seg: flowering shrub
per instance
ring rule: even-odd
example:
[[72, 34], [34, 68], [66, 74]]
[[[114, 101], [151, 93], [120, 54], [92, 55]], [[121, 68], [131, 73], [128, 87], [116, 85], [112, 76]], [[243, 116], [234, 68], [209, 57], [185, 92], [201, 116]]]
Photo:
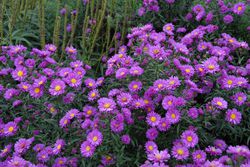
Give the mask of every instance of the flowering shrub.
[[[220, 33], [221, 27], [210, 22], [213, 14], [209, 12], [205, 18], [205, 8], [200, 4], [193, 7], [190, 16], [195, 15], [197, 21], [205, 20], [206, 24], [197, 26], [193, 29], [177, 25], [173, 22], [166, 23], [159, 31], [151, 24], [133, 28], [127, 36], [127, 44], [119, 47], [118, 52], [107, 60], [103, 59], [104, 75], [95, 76], [89, 65], [78, 59], [79, 54], [77, 49], [72, 46], [65, 48], [65, 59], [57, 54], [57, 46], [48, 43], [42, 50], [34, 48], [30, 51], [22, 45], [1, 46], [0, 81], [1, 107], [0, 118], [0, 166], [40, 167], [51, 166], [56, 167], [73, 166], [140, 166], [144, 167], [187, 166], [220, 166], [250, 166], [250, 151], [248, 146], [250, 141], [249, 118], [250, 105], [249, 100], [249, 82], [250, 70], [249, 47], [247, 43], [224, 32]], [[143, 3], [145, 9], [152, 11], [160, 11], [158, 0], [150, 0]], [[242, 15], [246, 9], [244, 3], [237, 3], [231, 10], [237, 15]], [[224, 23], [229, 25], [230, 15]], [[172, 5], [175, 1], [165, 0]]]

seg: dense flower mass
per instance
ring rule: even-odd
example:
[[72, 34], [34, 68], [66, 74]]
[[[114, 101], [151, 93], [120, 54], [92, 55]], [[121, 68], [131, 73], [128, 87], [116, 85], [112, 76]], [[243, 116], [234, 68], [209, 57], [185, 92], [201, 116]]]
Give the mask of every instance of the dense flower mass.
[[[250, 109], [249, 96], [250, 86], [249, 82], [250, 70], [249, 47], [247, 42], [241, 41], [220, 29], [220, 25], [214, 25], [213, 20], [218, 16], [202, 4], [210, 5], [211, 1], [207, 0], [203, 3], [193, 5], [184, 19], [199, 23], [206, 22], [192, 29], [178, 25], [178, 18], [164, 23], [161, 28], [155, 29], [152, 23], [132, 28], [127, 37], [127, 44], [115, 48], [116, 54], [112, 51], [110, 56], [102, 65], [101, 72], [95, 75], [90, 66], [78, 58], [81, 52], [72, 46], [65, 47], [65, 59], [57, 57], [57, 46], [52, 44], [46, 44], [43, 49], [34, 48], [30, 51], [22, 45], [1, 46], [0, 59], [0, 122], [0, 166], [41, 167], [87, 166], [88, 162], [93, 162], [94, 166], [121, 166], [130, 161], [136, 166], [147, 167], [160, 167], [177, 166], [181, 167], [240, 166], [246, 167], [250, 165], [249, 135], [249, 113]], [[235, 21], [247, 11], [247, 3], [226, 4], [221, 0], [216, 1], [222, 17], [222, 21], [227, 25]], [[141, 17], [149, 11], [159, 12], [162, 4], [166, 5], [170, 8], [178, 1], [172, 0], [143, 0], [142, 5], [138, 12]], [[65, 15], [67, 9], [61, 9], [61, 15]], [[77, 15], [77, 11], [72, 11], [72, 17]], [[90, 1], [84, 1], [85, 5]]]

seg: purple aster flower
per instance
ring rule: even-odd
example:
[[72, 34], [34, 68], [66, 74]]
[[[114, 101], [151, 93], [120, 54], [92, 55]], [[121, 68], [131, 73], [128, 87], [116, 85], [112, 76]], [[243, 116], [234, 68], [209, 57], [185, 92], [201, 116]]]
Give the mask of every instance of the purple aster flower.
[[229, 14], [227, 15], [225, 15], [223, 19], [223, 20], [225, 24], [229, 24], [233, 22], [233, 16]]
[[65, 91], [66, 86], [64, 82], [65, 81], [63, 81], [59, 79], [54, 79], [56, 80], [53, 80], [50, 86], [49, 91], [51, 95], [56, 96], [63, 94]]
[[43, 150], [45, 147], [45, 145], [43, 144], [36, 144], [33, 148], [33, 149], [35, 152], [39, 152]]
[[87, 78], [84, 82], [85, 86], [90, 89], [96, 89], [97, 85], [94, 79], [90, 78]]
[[168, 130], [171, 126], [171, 123], [167, 120], [169, 119], [163, 118], [162, 117], [157, 127], [159, 130], [160, 131], [164, 132]]
[[82, 80], [81, 76], [76, 73], [69, 73], [65, 79], [64, 79], [67, 84], [71, 87], [79, 87], [81, 85], [82, 81]]
[[203, 64], [202, 64], [206, 72], [207, 73], [211, 73], [212, 74], [220, 70], [219, 67], [219, 66], [215, 58], [213, 57], [212, 57], [208, 59], [203, 62]]
[[110, 155], [105, 155], [107, 156], [102, 156], [101, 161], [104, 166], [106, 166], [111, 165], [115, 163], [115, 161], [114, 157], [113, 157]]
[[176, 103], [177, 98], [175, 96], [169, 95], [170, 96], [165, 96], [162, 102], [162, 105], [165, 110], [174, 109], [176, 106], [177, 108]]
[[126, 144], [126, 145], [130, 144], [131, 140], [130, 136], [126, 134], [125, 136], [124, 134], [121, 138], [122, 143]]
[[79, 114], [79, 110], [75, 109], [73, 109], [69, 110], [66, 114], [65, 117], [69, 118], [70, 120], [74, 118]]
[[141, 67], [137, 66], [132, 66], [134, 67], [131, 67], [129, 71], [130, 75], [134, 76], [138, 76], [142, 75], [144, 71]]
[[189, 155], [189, 150], [185, 147], [180, 145], [177, 145], [173, 146], [171, 153], [172, 153], [172, 156], [178, 160], [183, 160], [187, 159]]
[[219, 109], [226, 109], [228, 105], [227, 100], [226, 102], [223, 98], [219, 97], [214, 97], [211, 102], [213, 106]]
[[124, 125], [123, 121], [113, 120], [112, 120], [110, 124], [110, 127], [113, 132], [118, 133], [124, 130]]
[[126, 68], [119, 68], [116, 72], [116, 78], [118, 79], [122, 79], [126, 78], [129, 72], [130, 71]]
[[85, 141], [81, 144], [81, 148], [80, 148], [82, 156], [85, 157], [92, 157], [94, 153], [95, 149], [95, 145], [94, 147], [89, 141]]
[[155, 152], [153, 151], [158, 150], [158, 147], [155, 142], [151, 141], [147, 141], [145, 145], [146, 152], [148, 153]]
[[183, 132], [181, 136], [182, 141], [185, 146], [188, 147], [193, 147], [191, 148], [195, 147], [196, 144], [198, 144], [198, 137], [196, 133], [194, 131], [190, 130], [187, 130]]
[[222, 154], [222, 150], [218, 148], [211, 146], [209, 146], [204, 150], [211, 155], [221, 155]]
[[65, 104], [69, 104], [73, 102], [75, 98], [76, 95], [74, 93], [70, 92], [68, 93], [63, 97], [63, 101]]
[[146, 119], [148, 124], [153, 127], [158, 125], [160, 123], [161, 117], [159, 114], [152, 112], [147, 114], [147, 118]]
[[19, 81], [23, 81], [27, 76], [27, 69], [24, 67], [20, 66], [18, 67], [13, 71], [12, 72], [12, 76], [15, 80]]
[[46, 44], [45, 46], [45, 50], [49, 51], [53, 53], [55, 53], [57, 49], [57, 47], [55, 45], [51, 44]]
[[192, 9], [192, 11], [196, 14], [198, 14], [205, 11], [204, 7], [200, 4], [195, 5]]
[[132, 100], [132, 96], [128, 93], [122, 93], [118, 95], [117, 98], [117, 102], [121, 107], [125, 107], [129, 105], [130, 104]]
[[187, 112], [188, 116], [193, 119], [195, 119], [199, 116], [199, 112], [197, 108], [193, 107], [194, 108], [190, 108]]
[[58, 155], [61, 151], [65, 144], [65, 141], [62, 139], [58, 139], [55, 144], [53, 149], [53, 153], [54, 155]]
[[17, 122], [8, 122], [8, 123], [4, 125], [4, 129], [3, 129], [5, 136], [11, 136], [15, 135], [16, 131], [17, 133], [18, 127], [16, 123]]
[[43, 76], [39, 77], [39, 78], [34, 80], [34, 84], [32, 84], [36, 87], [39, 87], [45, 84], [47, 80], [47, 77]]
[[5, 146], [3, 150], [0, 151], [0, 158], [3, 158], [4, 157], [11, 152], [12, 144], [9, 144]]
[[163, 30], [167, 35], [174, 35], [173, 30], [174, 32], [174, 25], [171, 23], [167, 23], [169, 24], [164, 25]]
[[239, 93], [234, 94], [231, 98], [236, 105], [240, 106], [244, 104], [247, 99], [247, 98], [246, 94], [242, 92], [237, 92]]
[[166, 118], [171, 124], [175, 124], [179, 122], [181, 117], [181, 115], [179, 111], [175, 109], [170, 109], [172, 110], [168, 110], [166, 114]]
[[48, 68], [44, 68], [46, 69], [43, 69], [43, 73], [47, 76], [50, 77], [54, 75], [55, 73], [52, 69]]
[[39, 87], [31, 86], [29, 90], [29, 92], [30, 96], [35, 98], [39, 98], [43, 96], [43, 92], [44, 88], [43, 87]]
[[156, 91], [162, 91], [166, 89], [167, 81], [163, 79], [159, 79], [155, 81], [154, 82], [153, 86]]
[[67, 167], [67, 158], [65, 157], [59, 157], [58, 159], [57, 157], [53, 165], [51, 166], [54, 167]]
[[236, 80], [237, 86], [240, 87], [246, 87], [246, 86], [248, 82], [246, 78], [241, 77], [237, 77]]
[[61, 128], [63, 128], [70, 124], [70, 118], [66, 117], [62, 117], [64, 118], [60, 119], [59, 124]]
[[157, 129], [153, 127], [153, 128], [148, 129], [146, 133], [146, 135], [147, 139], [151, 140], [155, 140], [157, 138], [158, 134], [158, 133]]
[[225, 166], [223, 164], [216, 160], [211, 161], [207, 160], [203, 165], [205, 167], [211, 167], [212, 166], [221, 167]]
[[89, 101], [93, 101], [99, 98], [100, 96], [99, 91], [96, 89], [92, 90], [88, 93], [88, 99]]
[[181, 71], [183, 76], [189, 78], [193, 76], [195, 71], [194, 72], [194, 68], [192, 66], [188, 65], [182, 65], [180, 68]]
[[83, 62], [79, 60], [75, 61], [74, 61], [70, 63], [70, 65], [72, 68], [76, 68], [81, 67], [83, 66]]
[[218, 139], [217, 138], [214, 142], [215, 147], [216, 147], [222, 150], [223, 152], [227, 147], [227, 145], [224, 140]]
[[18, 156], [13, 156], [12, 159], [11, 158], [8, 162], [7, 160], [7, 167], [23, 167], [28, 165], [28, 162], [22, 158]]
[[102, 142], [103, 138], [103, 136], [101, 132], [97, 130], [94, 130], [90, 132], [87, 136], [87, 141], [90, 141], [88, 142], [95, 146], [99, 146]]
[[221, 87], [224, 89], [231, 89], [235, 87], [236, 87], [237, 81], [236, 77], [232, 75], [229, 75], [227, 76], [222, 79], [222, 83]]
[[50, 157], [48, 152], [45, 150], [41, 150], [43, 151], [38, 152], [37, 157], [38, 161], [42, 162], [46, 162], [49, 161]]
[[134, 109], [138, 109], [146, 107], [145, 106], [145, 104], [144, 99], [140, 98], [138, 99], [136, 99], [132, 101], [132, 106]]
[[95, 115], [95, 114], [97, 111], [97, 109], [96, 108], [92, 106], [86, 105], [85, 107], [84, 105], [83, 112], [84, 116], [88, 118], [89, 117]]
[[235, 4], [233, 8], [233, 12], [238, 15], [242, 15], [246, 9], [246, 7], [244, 3], [242, 2], [238, 2], [240, 3]]
[[166, 88], [169, 90], [174, 90], [181, 85], [179, 78], [175, 76], [171, 76], [170, 78], [166, 80]]
[[100, 112], [109, 112], [113, 111], [116, 107], [116, 104], [113, 99], [109, 98], [108, 98], [103, 97], [102, 99], [101, 97], [98, 101], [98, 107]]
[[68, 55], [71, 55], [76, 56], [77, 54], [77, 50], [72, 46], [68, 47], [67, 46], [65, 50]]
[[228, 109], [226, 113], [226, 120], [232, 124], [236, 124], [235, 125], [240, 123], [242, 118], [242, 114], [238, 111], [235, 109]]
[[72, 69], [68, 67], [64, 68], [61, 68], [58, 73], [60, 77], [65, 77], [70, 73], [72, 72]]
[[155, 162], [165, 162], [170, 158], [170, 154], [168, 153], [167, 149], [160, 151], [156, 150], [152, 152], [147, 155], [148, 159], [149, 160]]
[[74, 73], [75, 73], [81, 77], [82, 79], [85, 74], [86, 74], [86, 70], [85, 69], [81, 67], [78, 67], [74, 69], [73, 72]]
[[131, 92], [137, 92], [141, 90], [142, 88], [142, 83], [139, 81], [133, 81], [129, 83], [128, 87]]
[[22, 154], [26, 152], [30, 147], [33, 141], [34, 141], [34, 137], [27, 139], [23, 138], [19, 139], [16, 143], [15, 142], [14, 149], [17, 154]]
[[200, 150], [197, 150], [192, 153], [192, 158], [195, 163], [200, 164], [204, 163], [206, 160], [206, 153], [204, 151]]

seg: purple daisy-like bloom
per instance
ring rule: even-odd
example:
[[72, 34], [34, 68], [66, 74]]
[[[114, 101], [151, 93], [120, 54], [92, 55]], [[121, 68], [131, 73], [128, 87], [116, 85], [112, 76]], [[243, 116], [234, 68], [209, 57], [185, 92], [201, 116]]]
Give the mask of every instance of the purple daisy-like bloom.
[[130, 91], [131, 92], [137, 92], [141, 90], [142, 88], [142, 83], [139, 81], [133, 81], [129, 83], [128, 87]]
[[138, 99], [136, 99], [132, 101], [132, 106], [134, 109], [138, 109], [146, 107], [145, 106], [145, 104], [144, 99], [140, 98]]
[[65, 81], [63, 81], [60, 79], [56, 79], [54, 80], [53, 80], [50, 86], [49, 91], [51, 95], [56, 96], [63, 94], [65, 91], [66, 86], [64, 82]]
[[85, 69], [81, 67], [78, 67], [74, 69], [73, 72], [74, 73], [78, 75], [79, 75], [82, 79], [85, 74], [86, 74], [86, 70]]
[[204, 150], [211, 155], [221, 155], [222, 154], [222, 150], [218, 148], [211, 146], [209, 146]]
[[77, 116], [79, 114], [79, 110], [75, 109], [73, 109], [69, 110], [66, 114], [65, 117], [69, 118], [70, 120]]
[[22, 158], [18, 156], [13, 156], [12, 159], [11, 158], [8, 162], [7, 160], [7, 167], [24, 167], [28, 165], [28, 162]]
[[235, 109], [228, 109], [226, 113], [226, 120], [232, 124], [236, 124], [235, 125], [240, 123], [242, 118], [242, 114], [238, 111]]
[[77, 55], [77, 50], [72, 46], [68, 47], [67, 46], [65, 50], [68, 55], [73, 55], [73, 56]]
[[95, 115], [95, 114], [97, 111], [97, 109], [96, 108], [92, 106], [86, 105], [85, 107], [84, 105], [83, 112], [84, 116], [88, 118], [89, 117]]
[[90, 89], [96, 89], [97, 86], [95, 80], [91, 78], [87, 78], [84, 82], [85, 86]]
[[234, 94], [231, 98], [236, 105], [240, 106], [244, 104], [247, 99], [247, 98], [246, 94], [242, 92], [237, 92], [239, 93]]
[[181, 117], [181, 115], [179, 111], [175, 109], [170, 109], [172, 110], [168, 110], [166, 114], [166, 118], [171, 124], [175, 124], [179, 122]]
[[65, 144], [65, 141], [62, 139], [58, 139], [55, 144], [53, 149], [53, 153], [54, 155], [58, 155], [61, 151]]
[[0, 158], [3, 158], [4, 157], [11, 152], [12, 144], [9, 144], [5, 146], [4, 149], [3, 148], [0, 152]]
[[11, 73], [14, 80], [19, 81], [23, 81], [27, 76], [27, 69], [24, 67], [20, 66], [18, 67], [13, 71], [11, 72], [13, 73]]
[[227, 148], [227, 145], [224, 140], [219, 139], [215, 139], [217, 140], [214, 140], [214, 144], [215, 146], [223, 151]]
[[15, 135], [16, 131], [17, 133], [18, 127], [16, 123], [17, 122], [8, 122], [8, 123], [4, 125], [4, 129], [3, 129], [5, 136], [11, 136]]
[[73, 102], [75, 98], [76, 95], [72, 92], [67, 93], [63, 98], [63, 101], [65, 104], [69, 104]]
[[66, 117], [62, 117], [64, 118], [60, 119], [59, 124], [61, 128], [63, 128], [67, 126], [69, 123], [70, 125], [70, 118]]
[[67, 67], [65, 68], [61, 68], [58, 73], [59, 76], [61, 77], [65, 77], [74, 70], [70, 69], [72, 68]]
[[108, 98], [103, 97], [102, 99], [101, 97], [98, 101], [98, 107], [100, 112], [109, 112], [113, 111], [116, 107], [116, 104], [113, 99], [109, 98]]
[[174, 25], [171, 23], [167, 23], [169, 24], [164, 25], [163, 30], [167, 35], [174, 35], [173, 30], [174, 32]]
[[51, 44], [46, 44], [45, 47], [46, 50], [51, 52], [54, 53], [56, 52], [57, 48], [55, 45]]
[[95, 150], [95, 146], [94, 146], [88, 141], [84, 141], [81, 145], [81, 146], [80, 150], [83, 157], [89, 157], [93, 156]]
[[130, 68], [129, 72], [131, 76], [138, 76], [142, 75], [144, 71], [141, 67], [137, 66], [134, 66]]
[[193, 76], [195, 72], [193, 67], [189, 65], [182, 65], [180, 68], [181, 71], [183, 76], [189, 78]]
[[71, 87], [77, 87], [81, 85], [82, 84], [82, 80], [81, 76], [76, 73], [69, 73], [65, 79], [64, 79], [67, 84]]
[[132, 96], [128, 93], [122, 93], [118, 95], [117, 98], [117, 102], [121, 107], [125, 107], [129, 105], [132, 101]]
[[157, 126], [160, 122], [161, 118], [161, 116], [159, 114], [152, 112], [147, 114], [147, 118], [146, 119], [148, 124], [153, 127]]
[[69, 160], [65, 157], [58, 157], [57, 159], [56, 157], [54, 164], [53, 163], [52, 167], [67, 167], [67, 160]]
[[155, 140], [157, 138], [158, 134], [158, 132], [156, 128], [152, 127], [153, 128], [148, 129], [146, 133], [146, 135], [147, 139], [151, 140]]
[[166, 80], [166, 88], [169, 90], [174, 90], [181, 85], [179, 78], [175, 76], [171, 76], [170, 78]]
[[211, 102], [213, 104], [211, 105], [219, 109], [227, 109], [228, 104], [227, 101], [226, 102], [223, 98], [219, 97], [214, 97]]
[[161, 119], [157, 127], [159, 130], [160, 131], [164, 132], [168, 130], [171, 126], [171, 124], [168, 120], [167, 118], [161, 118]]
[[45, 68], [44, 70], [43, 68], [43, 72], [46, 76], [51, 77], [55, 74], [54, 70], [53, 70], [49, 68]]
[[129, 72], [130, 71], [126, 68], [119, 68], [116, 72], [116, 78], [118, 79], [122, 79], [126, 78]]
[[197, 150], [192, 153], [192, 158], [195, 163], [200, 164], [205, 162], [206, 160], [206, 153], [204, 151], [200, 150]]
[[98, 89], [95, 89], [91, 90], [88, 94], [88, 99], [89, 101], [93, 101], [99, 98], [100, 96]]
[[33, 86], [38, 87], [39, 87], [45, 84], [47, 80], [47, 77], [46, 76], [43, 76], [39, 77], [39, 78], [34, 80], [34, 82]]
[[185, 146], [188, 147], [193, 147], [191, 148], [195, 147], [196, 144], [198, 144], [198, 137], [196, 133], [194, 131], [190, 130], [187, 130], [183, 132], [181, 136], [182, 141]]
[[166, 89], [167, 81], [163, 79], [159, 79], [155, 81], [154, 82], [153, 86], [156, 91], [162, 91]]
[[30, 96], [35, 98], [39, 98], [43, 96], [44, 90], [43, 92], [44, 88], [42, 87], [36, 87], [32, 85], [29, 90], [29, 92]]
[[97, 146], [98, 146], [102, 143], [103, 137], [102, 133], [98, 130], [94, 129], [96, 130], [91, 131], [87, 136], [87, 141], [89, 141], [92, 145]]
[[197, 108], [193, 107], [194, 108], [190, 108], [187, 112], [188, 116], [193, 119], [195, 119], [199, 116], [199, 112]]
[[17, 154], [22, 154], [26, 152], [30, 147], [33, 141], [34, 141], [34, 137], [27, 139], [23, 138], [19, 139], [16, 143], [15, 142], [14, 149]]
[[72, 68], [76, 68], [81, 67], [83, 66], [83, 62], [79, 60], [75, 61], [74, 61], [70, 63], [70, 65]]
[[149, 160], [155, 162], [165, 162], [170, 158], [170, 154], [169, 154], [167, 149], [160, 151], [156, 150], [152, 152], [147, 155], [148, 159]]
[[126, 145], [130, 144], [131, 140], [130, 136], [126, 134], [125, 136], [124, 134], [121, 138], [122, 143], [126, 144]]
[[49, 161], [50, 157], [48, 152], [46, 151], [48, 150], [44, 150], [40, 151], [37, 155], [37, 157], [38, 161], [42, 162], [46, 162]]
[[226, 14], [223, 18], [223, 20], [225, 24], [229, 24], [233, 22], [233, 16], [229, 14], [227, 16]]
[[174, 109], [176, 106], [176, 97], [171, 95], [167, 96], [165, 96], [162, 102], [162, 105], [165, 110]]
[[123, 121], [113, 120], [112, 120], [110, 124], [110, 127], [113, 132], [118, 133], [124, 130], [124, 125]]
[[177, 145], [173, 146], [171, 153], [172, 153], [172, 156], [178, 160], [183, 160], [187, 159], [189, 155], [189, 150], [185, 147], [180, 145]]
[[245, 4], [242, 2], [238, 2], [240, 3], [235, 4], [233, 8], [233, 12], [238, 15], [241, 15], [245, 12], [246, 8]]
[[202, 64], [206, 72], [207, 73], [211, 73], [212, 74], [218, 71], [219, 71], [219, 66], [217, 62], [213, 56], [212, 58], [210, 58], [204, 61], [203, 64]]
[[113, 157], [110, 155], [105, 155], [107, 156], [102, 156], [101, 161], [104, 166], [106, 166], [111, 165], [115, 163], [115, 161], [114, 157]]
[[4, 94], [4, 98], [7, 100], [9, 100], [13, 97], [17, 95], [18, 95], [18, 90], [13, 88], [9, 88], [11, 89], [7, 89]]
[[243, 77], [237, 77], [236, 79], [236, 83], [238, 87], [246, 87], [248, 83], [247, 79]]
[[236, 87], [236, 77], [232, 75], [231, 75], [224, 77], [222, 80], [222, 86], [220, 86], [224, 89], [231, 89], [235, 87]]
[[146, 152], [148, 153], [155, 152], [153, 151], [158, 150], [158, 147], [156, 143], [152, 141], [147, 141], [145, 145]]
[[45, 145], [43, 144], [36, 144], [33, 148], [33, 149], [35, 152], [39, 152], [43, 150], [45, 147]]

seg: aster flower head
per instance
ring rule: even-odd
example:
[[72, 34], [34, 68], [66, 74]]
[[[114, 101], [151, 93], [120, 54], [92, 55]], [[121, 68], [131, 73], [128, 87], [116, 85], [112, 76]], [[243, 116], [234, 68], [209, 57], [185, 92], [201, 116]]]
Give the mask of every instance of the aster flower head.
[[70, 65], [73, 69], [74, 68], [82, 67], [83, 66], [83, 62], [79, 60], [71, 62], [70, 61]]
[[158, 132], [156, 128], [152, 127], [153, 128], [148, 129], [146, 133], [146, 135], [147, 139], [151, 140], [155, 140], [158, 136], [159, 133]]
[[224, 140], [218, 139], [217, 138], [214, 142], [214, 146], [222, 150], [223, 152], [227, 147], [227, 145]]
[[126, 145], [130, 144], [131, 140], [130, 136], [126, 134], [125, 136], [124, 134], [121, 138], [122, 143], [126, 144]]
[[129, 70], [126, 68], [119, 68], [116, 72], [116, 78], [118, 79], [122, 79], [126, 78], [129, 73]]
[[142, 82], [138, 81], [133, 81], [129, 83], [128, 87], [131, 93], [132, 92], [137, 92], [141, 90], [142, 88]]
[[84, 82], [85, 86], [90, 89], [96, 89], [97, 87], [95, 80], [91, 78], [87, 78]]
[[58, 139], [55, 144], [53, 150], [53, 154], [56, 155], [60, 153], [62, 149], [65, 145], [65, 141], [62, 139]]
[[43, 144], [36, 144], [33, 148], [33, 149], [35, 152], [39, 152], [43, 150], [45, 147], [45, 145]]
[[22, 158], [18, 156], [13, 156], [12, 159], [11, 158], [8, 162], [7, 160], [7, 167], [23, 167], [28, 165], [28, 162]]
[[5, 146], [4, 149], [0, 150], [0, 158], [3, 158], [4, 157], [11, 152], [12, 144], [9, 144]]
[[117, 103], [122, 107], [128, 106], [132, 101], [132, 96], [128, 93], [122, 93], [118, 95], [117, 98]]
[[210, 73], [213, 74], [218, 71], [219, 71], [219, 66], [215, 58], [213, 57], [212, 57], [208, 59], [203, 62], [203, 64], [202, 64], [206, 72], [206, 73]]
[[88, 142], [95, 146], [98, 146], [102, 143], [103, 137], [102, 133], [98, 130], [94, 130], [90, 132], [87, 136], [87, 141], [90, 141]]
[[205, 162], [206, 160], [206, 153], [204, 151], [200, 150], [197, 150], [192, 153], [192, 158], [195, 163], [200, 164]]
[[70, 73], [72, 72], [72, 69], [68, 67], [63, 68], [59, 69], [59, 72], [58, 73], [60, 77], [65, 77]]
[[58, 157], [57, 159], [56, 157], [54, 164], [53, 163], [52, 167], [66, 167], [67, 165], [67, 158], [65, 157]]
[[59, 124], [61, 128], [65, 128], [66, 126], [70, 124], [70, 118], [66, 117], [62, 117], [64, 118], [60, 119]]
[[165, 96], [162, 102], [162, 105], [165, 110], [173, 109], [177, 107], [176, 105], [177, 101], [177, 98], [175, 96], [169, 95], [170, 96]]
[[227, 109], [228, 104], [227, 101], [226, 102], [223, 98], [219, 97], [214, 97], [211, 102], [212, 104], [212, 106], [216, 107], [214, 108], [223, 109]]
[[196, 144], [198, 144], [198, 137], [196, 133], [194, 131], [190, 130], [187, 130], [183, 132], [181, 136], [182, 141], [185, 146], [188, 147], [193, 147], [191, 148], [195, 147]]
[[37, 87], [32, 85], [29, 90], [29, 92], [30, 96], [35, 98], [39, 98], [43, 96], [44, 90], [43, 92], [44, 88], [42, 87]]
[[14, 71], [13, 70], [11, 74], [12, 74], [13, 79], [17, 81], [21, 81], [25, 80], [25, 79], [27, 76], [27, 69], [24, 67], [21, 66], [17, 67]]
[[159, 149], [158, 148], [158, 147], [156, 143], [152, 141], [147, 141], [145, 145], [146, 152], [149, 153], [153, 152]]
[[65, 116], [69, 119], [70, 119], [70, 120], [74, 118], [79, 114], [79, 110], [75, 109], [72, 109], [68, 111]]
[[110, 124], [110, 127], [113, 132], [118, 133], [122, 132], [124, 129], [124, 122], [123, 121], [113, 120], [112, 120]]
[[78, 68], [74, 68], [73, 73], [77, 74], [79, 77], [84, 78], [82, 77], [86, 74], [86, 70], [85, 69], [81, 67], [76, 67]]
[[173, 146], [171, 153], [172, 153], [172, 156], [178, 160], [184, 160], [188, 158], [189, 156], [189, 151], [186, 147], [178, 145], [174, 145], [176, 146]]
[[68, 47], [67, 46], [65, 50], [68, 55], [77, 55], [77, 50], [72, 46]]
[[95, 149], [95, 145], [94, 147], [89, 141], [84, 141], [81, 145], [81, 146], [80, 150], [83, 157], [92, 157], [94, 153]]
[[166, 114], [166, 118], [171, 124], [175, 124], [179, 122], [181, 117], [181, 115], [179, 111], [175, 109], [170, 109], [172, 110], [168, 110]]
[[129, 72], [131, 76], [138, 76], [142, 75], [144, 71], [141, 67], [137, 66], [134, 66], [130, 68]]
[[170, 158], [170, 154], [169, 154], [167, 149], [160, 151], [156, 150], [152, 152], [147, 155], [148, 156], [148, 160], [155, 162], [165, 162]]
[[78, 87], [82, 84], [82, 80], [81, 76], [76, 73], [72, 72], [73, 73], [69, 73], [65, 79], [64, 79], [67, 84], [71, 87]]
[[211, 155], [221, 155], [222, 154], [222, 150], [213, 146], [209, 146], [204, 150]]
[[162, 91], [166, 89], [167, 81], [163, 79], [159, 79], [155, 81], [154, 82], [153, 86], [156, 91]]
[[146, 119], [148, 124], [153, 127], [158, 125], [160, 123], [161, 117], [159, 114], [152, 112], [147, 114], [147, 118]]
[[115, 108], [116, 110], [116, 104], [113, 99], [109, 98], [102, 97], [104, 98], [100, 98], [98, 101], [98, 107], [100, 112], [110, 112], [114, 110]]
[[47, 80], [47, 77], [45, 76], [40, 76], [40, 77], [34, 80], [34, 84], [32, 84], [36, 87], [39, 87], [45, 84]]
[[223, 19], [223, 20], [225, 24], [229, 24], [233, 22], [234, 19], [232, 15], [228, 14], [229, 15], [225, 15]]
[[227, 76], [222, 79], [222, 86], [220, 86], [224, 89], [231, 89], [235, 87], [236, 87], [237, 83], [237, 80], [235, 76], [231, 75]]
[[49, 91], [51, 95], [56, 96], [63, 94], [65, 91], [66, 86], [64, 82], [65, 81], [63, 81], [59, 79], [54, 79], [56, 80], [53, 80], [50, 86]]
[[53, 53], [55, 53], [57, 49], [57, 47], [55, 45], [51, 44], [46, 44], [45, 46], [45, 50], [49, 51]]
[[241, 106], [246, 102], [247, 98], [246, 94], [242, 92], [237, 92], [239, 93], [234, 94], [231, 98], [236, 105]]
[[95, 89], [91, 90], [88, 94], [88, 99], [89, 101], [93, 101], [99, 98], [100, 96], [98, 89]]
[[195, 72], [193, 67], [189, 65], [182, 65], [180, 68], [181, 71], [183, 76], [187, 78], [189, 78], [193, 76]]
[[164, 25], [163, 30], [167, 35], [174, 35], [173, 30], [174, 32], [174, 25], [171, 23], [167, 23], [169, 24]]
[[242, 2], [238, 2], [240, 3], [235, 4], [233, 8], [233, 12], [238, 15], [241, 15], [245, 12], [246, 8], [245, 4]]
[[242, 116], [241, 112], [237, 111], [234, 107], [234, 109], [228, 109], [226, 113], [226, 120], [230, 123], [235, 125], [240, 123], [242, 118]]
[[161, 118], [161, 119], [158, 125], [157, 126], [158, 130], [164, 132], [168, 130], [171, 126], [171, 124], [168, 120], [167, 118]]
[[95, 115], [95, 114], [97, 111], [98, 110], [94, 107], [89, 105], [85, 105], [87, 106], [84, 106], [83, 111], [84, 116], [88, 118], [89, 117]]
[[15, 143], [14, 148], [15, 152], [18, 154], [23, 154], [29, 149], [31, 145], [34, 140], [34, 137], [28, 139], [22, 138], [21, 138]]
[[166, 89], [170, 90], [174, 90], [180, 86], [181, 84], [181, 83], [178, 77], [175, 76], [171, 76], [170, 78], [166, 80]]
[[16, 122], [8, 122], [8, 123], [4, 125], [4, 132], [5, 136], [11, 136], [15, 135], [16, 131], [17, 133], [18, 127], [18, 126]]
[[132, 103], [132, 107], [135, 109], [140, 109], [145, 107], [145, 104], [144, 99], [140, 98], [133, 100]]

